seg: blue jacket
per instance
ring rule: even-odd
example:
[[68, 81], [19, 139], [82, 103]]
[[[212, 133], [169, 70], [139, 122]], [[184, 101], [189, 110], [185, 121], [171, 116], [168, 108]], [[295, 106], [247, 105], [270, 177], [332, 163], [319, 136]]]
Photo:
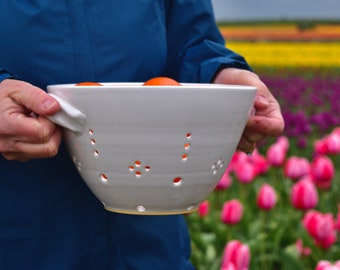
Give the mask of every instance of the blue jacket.
[[[210, 82], [218, 70], [224, 67], [248, 68], [243, 58], [226, 48], [224, 42], [214, 22], [210, 0], [71, 0], [64, 1], [52, 0], [0, 1], [0, 80], [11, 77], [16, 77], [45, 89], [47, 84], [70, 83], [85, 81], [144, 81], [152, 77], [163, 75], [184, 82]], [[25, 163], [6, 160], [0, 156], [0, 270], [54, 270], [152, 269], [156, 270], [192, 269], [189, 259], [190, 253], [190, 242], [184, 218], [180, 215], [164, 216], [140, 216], [116, 214], [106, 211], [80, 178], [65, 149], [62, 145], [56, 158], [29, 161]]]

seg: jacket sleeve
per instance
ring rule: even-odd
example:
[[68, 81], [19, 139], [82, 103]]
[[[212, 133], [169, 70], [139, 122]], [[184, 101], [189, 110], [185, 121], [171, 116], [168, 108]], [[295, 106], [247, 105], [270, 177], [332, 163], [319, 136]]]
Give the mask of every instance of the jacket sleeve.
[[167, 74], [172, 77], [183, 82], [193, 82], [208, 83], [212, 81], [219, 70], [226, 67], [235, 67], [250, 70], [250, 68], [243, 57], [225, 47], [225, 42], [216, 24], [212, 8], [211, 2], [207, 0], [169, 0], [167, 4], [167, 33], [168, 57]]
[[8, 79], [19, 79], [18, 77], [11, 73], [0, 67], [0, 84], [3, 80]]

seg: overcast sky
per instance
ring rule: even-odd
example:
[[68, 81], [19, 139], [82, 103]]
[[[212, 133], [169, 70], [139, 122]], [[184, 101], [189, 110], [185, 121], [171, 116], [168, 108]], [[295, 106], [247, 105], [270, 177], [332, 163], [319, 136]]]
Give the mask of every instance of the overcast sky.
[[313, 18], [320, 19], [335, 19], [340, 20], [340, 0], [212, 0], [215, 11], [216, 20], [221, 21], [225, 21], [261, 19], [309, 19]]

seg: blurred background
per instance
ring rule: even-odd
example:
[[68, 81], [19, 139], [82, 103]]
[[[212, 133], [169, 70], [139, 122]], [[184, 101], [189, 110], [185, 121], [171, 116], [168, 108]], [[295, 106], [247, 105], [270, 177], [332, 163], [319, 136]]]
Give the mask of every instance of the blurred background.
[[268, 20], [300, 20], [304, 19], [311, 20], [340, 20], [340, 1], [336, 0], [259, 0], [255, 1], [249, 0], [212, 0], [215, 12], [216, 20], [222, 22], [232, 21], [233, 22], [237, 21]]
[[266, 84], [280, 103], [285, 122], [285, 132], [278, 138], [271, 138], [259, 145], [251, 157], [237, 150], [224, 175], [212, 194], [200, 206], [198, 211], [186, 216], [189, 226], [192, 242], [192, 260], [197, 270], [231, 269], [292, 270], [340, 270], [340, 0], [212, 0], [218, 25], [226, 41], [226, 46], [244, 56], [254, 70]]

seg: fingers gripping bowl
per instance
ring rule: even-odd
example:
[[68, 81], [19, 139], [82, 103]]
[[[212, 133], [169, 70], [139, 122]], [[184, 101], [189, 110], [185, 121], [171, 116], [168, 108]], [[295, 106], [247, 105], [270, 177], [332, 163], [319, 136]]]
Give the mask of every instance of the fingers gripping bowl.
[[48, 92], [56, 98], [63, 109], [49, 119], [64, 127], [64, 138], [71, 157], [82, 178], [107, 210], [121, 213], [158, 215], [184, 213], [194, 211], [215, 187], [223, 174], [237, 146], [253, 105], [256, 91], [256, 87], [212, 84], [183, 84], [179, 86], [144, 86], [140, 83], [105, 83], [100, 86], [77, 86], [70, 84], [48, 86]]

